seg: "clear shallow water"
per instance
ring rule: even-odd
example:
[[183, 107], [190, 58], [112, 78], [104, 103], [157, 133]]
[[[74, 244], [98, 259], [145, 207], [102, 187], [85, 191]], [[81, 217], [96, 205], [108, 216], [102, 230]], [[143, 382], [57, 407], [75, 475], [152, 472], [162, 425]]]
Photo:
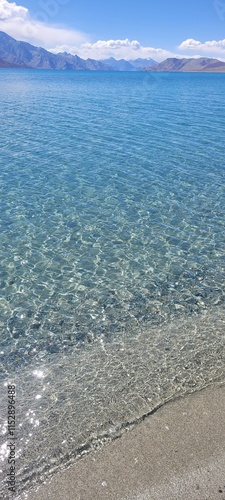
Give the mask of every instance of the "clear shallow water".
[[[5, 405], [5, 381], [13, 377], [17, 385], [18, 451], [17, 463], [18, 491], [36, 483], [61, 466], [66, 466], [84, 451], [114, 437], [170, 397], [196, 389], [224, 376], [225, 222], [225, 176], [224, 153], [225, 112], [224, 75], [208, 74], [77, 73], [2, 70], [0, 74], [1, 162], [0, 170], [1, 290], [1, 408]], [[2, 477], [7, 469], [5, 446], [5, 415], [2, 411]]]

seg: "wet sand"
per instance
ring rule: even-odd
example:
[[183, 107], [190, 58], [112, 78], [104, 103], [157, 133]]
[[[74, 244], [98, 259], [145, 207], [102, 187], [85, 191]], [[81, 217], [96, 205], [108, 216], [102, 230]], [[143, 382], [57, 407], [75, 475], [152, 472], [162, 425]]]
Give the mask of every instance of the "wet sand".
[[29, 500], [171, 500], [225, 500], [225, 384], [217, 384], [198, 392], [166, 404], [120, 438], [109, 444], [96, 453], [88, 455], [72, 467], [58, 474], [34, 491], [20, 497]]

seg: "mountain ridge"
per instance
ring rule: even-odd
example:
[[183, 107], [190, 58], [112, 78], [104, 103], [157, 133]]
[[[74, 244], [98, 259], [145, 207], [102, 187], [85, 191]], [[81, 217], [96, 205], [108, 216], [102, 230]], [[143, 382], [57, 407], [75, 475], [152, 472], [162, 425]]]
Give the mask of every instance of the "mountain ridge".
[[150, 66], [159, 64], [157, 62], [150, 58], [145, 58], [147, 59], [140, 58], [133, 60], [120, 59], [118, 60], [112, 57], [111, 57], [107, 59], [102, 59], [100, 60], [101, 62], [110, 66], [115, 70], [120, 71], [141, 71], [147, 64]]
[[225, 63], [217, 59], [204, 57], [196, 58], [169, 58], [159, 64], [151, 58], [140, 58], [127, 60], [123, 59], [117, 60], [113, 57], [106, 59], [97, 60], [89, 58], [85, 60], [76, 55], [73, 55], [66, 52], [55, 54], [41, 47], [37, 47], [25, 42], [16, 40], [5, 32], [0, 31], [0, 68], [26, 68], [52, 70], [72, 70], [76, 71], [80, 70], [91, 71], [140, 71], [163, 72], [225, 72]]
[[86, 61], [82, 59], [78, 56], [74, 56], [70, 54], [54, 54], [43, 48], [34, 46], [26, 42], [16, 40], [4, 32], [0, 31], [0, 59], [4, 62], [13, 66], [24, 67], [35, 69], [44, 69], [67, 70], [94, 70], [109, 71], [112, 69], [98, 61], [90, 59]]
[[97, 60], [89, 58], [85, 60], [76, 55], [65, 52], [55, 54], [41, 47], [37, 47], [25, 42], [16, 40], [5, 32], [0, 31], [0, 58], [3, 61], [0, 67], [25, 67], [35, 69], [77, 70], [115, 71], [141, 71], [146, 65], [157, 64], [157, 62], [150, 58], [142, 59], [141, 58], [128, 61], [124, 59], [117, 60], [112, 57], [107, 59], [103, 59]]
[[169, 58], [162, 62], [150, 67], [146, 67], [142, 70], [152, 72], [217, 72], [217, 71], [221, 72], [225, 71], [225, 63], [217, 59], [213, 58], [200, 57], [198, 58]]

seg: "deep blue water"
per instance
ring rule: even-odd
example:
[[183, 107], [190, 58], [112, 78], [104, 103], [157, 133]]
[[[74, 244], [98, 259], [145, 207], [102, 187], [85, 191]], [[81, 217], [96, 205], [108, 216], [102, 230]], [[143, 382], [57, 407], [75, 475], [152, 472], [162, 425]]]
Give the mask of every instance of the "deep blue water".
[[[131, 422], [179, 391], [186, 392], [223, 377], [225, 274], [225, 74], [169, 74], [35, 71], [0, 70], [0, 239], [1, 334], [0, 343], [2, 391], [3, 401], [5, 380], [15, 380], [18, 393], [18, 418], [24, 423], [19, 427], [18, 477], [27, 480], [26, 487], [30, 486], [32, 467], [39, 471], [37, 478], [73, 461], [77, 448], [91, 442], [96, 448], [103, 438], [120, 432], [124, 421]], [[62, 436], [68, 414], [73, 422], [70, 445]], [[45, 469], [40, 457], [40, 441], [44, 447], [46, 463], [54, 456], [52, 470]], [[3, 415], [2, 462], [6, 458]], [[55, 424], [64, 410], [65, 414], [56, 433]], [[52, 451], [52, 434], [58, 451]], [[42, 438], [47, 424], [48, 430], [44, 444]]]

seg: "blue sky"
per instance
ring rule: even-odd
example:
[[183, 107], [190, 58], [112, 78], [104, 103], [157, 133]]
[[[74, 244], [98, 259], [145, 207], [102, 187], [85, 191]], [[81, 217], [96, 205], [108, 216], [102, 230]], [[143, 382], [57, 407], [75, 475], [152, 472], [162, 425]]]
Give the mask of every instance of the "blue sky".
[[188, 57], [199, 56], [218, 57], [225, 60], [225, 0], [117, 0], [107, 2], [102, 0], [21, 0], [14, 2], [7, 0], [0, 0], [0, 29], [19, 39], [44, 47], [55, 52], [66, 50], [85, 58], [92, 57], [97, 59], [112, 56], [118, 59], [122, 58], [151, 57], [159, 61], [171, 56]]

